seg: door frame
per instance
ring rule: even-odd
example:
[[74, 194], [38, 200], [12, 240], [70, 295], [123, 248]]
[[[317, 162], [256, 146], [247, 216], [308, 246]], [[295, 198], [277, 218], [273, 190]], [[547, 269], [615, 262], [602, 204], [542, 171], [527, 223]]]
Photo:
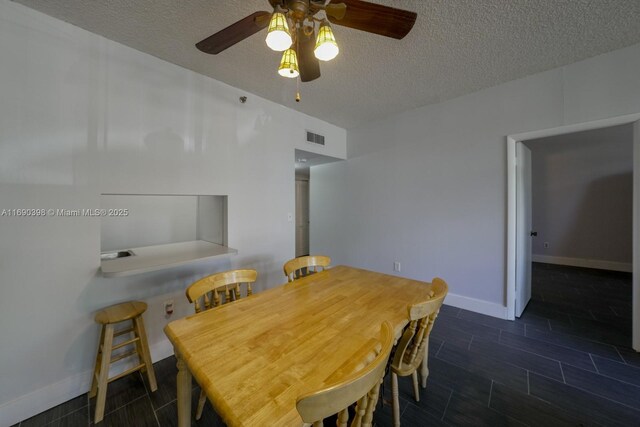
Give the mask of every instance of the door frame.
[[638, 218], [640, 214], [640, 113], [639, 113], [546, 129], [510, 135], [507, 136], [507, 225], [506, 288], [507, 319], [515, 320], [516, 292], [516, 267], [517, 263], [516, 244], [516, 208], [517, 194], [516, 171], [516, 143], [532, 139], [554, 136], [627, 124], [634, 124], [633, 141], [634, 160], [633, 177], [633, 271], [632, 277], [633, 299], [633, 347], [636, 351], [640, 351], [640, 222]]

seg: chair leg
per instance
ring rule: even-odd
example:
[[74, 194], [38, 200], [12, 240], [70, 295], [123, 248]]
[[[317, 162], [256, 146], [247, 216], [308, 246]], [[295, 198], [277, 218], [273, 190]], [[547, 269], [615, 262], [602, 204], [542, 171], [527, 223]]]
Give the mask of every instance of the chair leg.
[[417, 371], [414, 371], [412, 374], [413, 385], [415, 398], [416, 402], [419, 402], [420, 397], [419, 394], [419, 388], [418, 375]]
[[104, 414], [106, 399], [106, 395], [108, 383], [109, 368], [111, 360], [111, 356], [114, 331], [114, 325], [109, 324], [105, 325], [104, 338], [102, 345], [102, 352], [99, 376], [97, 387], [97, 396], [95, 413], [94, 417], [94, 421], [96, 424], [102, 421]]
[[348, 422], [349, 418], [348, 408], [345, 408], [345, 409], [341, 411], [338, 413], [337, 426], [340, 427], [347, 427]]
[[429, 374], [428, 364], [429, 340], [427, 340], [425, 344], [423, 359], [423, 360], [420, 366], [420, 370], [421, 382], [422, 388], [426, 388], [427, 380], [427, 378]]
[[140, 339], [140, 345], [148, 379], [151, 391], [153, 392], [157, 390], [157, 384], [154, 370], [150, 355], [148, 343], [143, 321], [142, 316], [139, 316], [134, 319], [134, 328]]
[[350, 427], [360, 427], [365, 414], [368, 401], [368, 396], [366, 395], [357, 401], [355, 417]]
[[366, 412], [364, 417], [362, 421], [362, 427], [372, 427], [373, 419], [373, 414], [375, 410], [375, 407], [378, 401], [380, 388], [380, 382], [378, 382], [368, 394], [368, 400]]
[[207, 397], [204, 391], [205, 390], [201, 390], [198, 404], [195, 417], [196, 420], [200, 420], [200, 419], [202, 415], [205, 403], [206, 403]]
[[94, 398], [97, 392], [98, 382], [98, 378], [100, 370], [101, 360], [101, 347], [103, 343], [105, 332], [105, 326], [102, 324], [96, 359], [94, 368], [94, 372], [92, 380], [92, 384], [89, 393], [89, 398]]
[[396, 373], [392, 371], [391, 375], [392, 395], [392, 403], [393, 427], [400, 427], [400, 417], [399, 398], [398, 381], [398, 377]]

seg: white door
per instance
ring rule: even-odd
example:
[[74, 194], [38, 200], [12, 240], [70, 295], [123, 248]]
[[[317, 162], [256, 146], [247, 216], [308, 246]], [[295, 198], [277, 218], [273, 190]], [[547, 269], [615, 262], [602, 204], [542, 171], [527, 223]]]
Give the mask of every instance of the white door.
[[532, 203], [531, 152], [522, 142], [518, 142], [516, 149], [517, 162], [516, 167], [516, 190], [517, 194], [516, 209], [516, 316], [520, 317], [531, 297], [532, 242]]

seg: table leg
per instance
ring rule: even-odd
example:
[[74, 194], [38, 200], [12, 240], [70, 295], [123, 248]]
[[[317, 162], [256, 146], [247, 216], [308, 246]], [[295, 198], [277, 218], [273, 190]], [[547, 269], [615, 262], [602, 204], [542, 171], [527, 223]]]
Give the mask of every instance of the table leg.
[[177, 401], [178, 423], [178, 427], [190, 427], [191, 423], [191, 406], [192, 384], [192, 376], [184, 361], [176, 351], [177, 365], [178, 370], [177, 379]]
[[420, 370], [421, 384], [423, 388], [426, 388], [427, 378], [429, 373], [428, 364], [429, 344], [429, 340], [427, 340], [425, 344], [423, 359], [423, 360], [420, 366]]

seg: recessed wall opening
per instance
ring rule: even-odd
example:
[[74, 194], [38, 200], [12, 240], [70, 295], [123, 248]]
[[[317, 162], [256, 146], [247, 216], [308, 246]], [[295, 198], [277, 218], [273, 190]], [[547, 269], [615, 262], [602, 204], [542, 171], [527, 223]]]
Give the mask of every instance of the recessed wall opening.
[[227, 196], [213, 195], [102, 194], [101, 199], [101, 270], [105, 277], [126, 276], [175, 266], [203, 259], [235, 254], [237, 250], [227, 247]]

